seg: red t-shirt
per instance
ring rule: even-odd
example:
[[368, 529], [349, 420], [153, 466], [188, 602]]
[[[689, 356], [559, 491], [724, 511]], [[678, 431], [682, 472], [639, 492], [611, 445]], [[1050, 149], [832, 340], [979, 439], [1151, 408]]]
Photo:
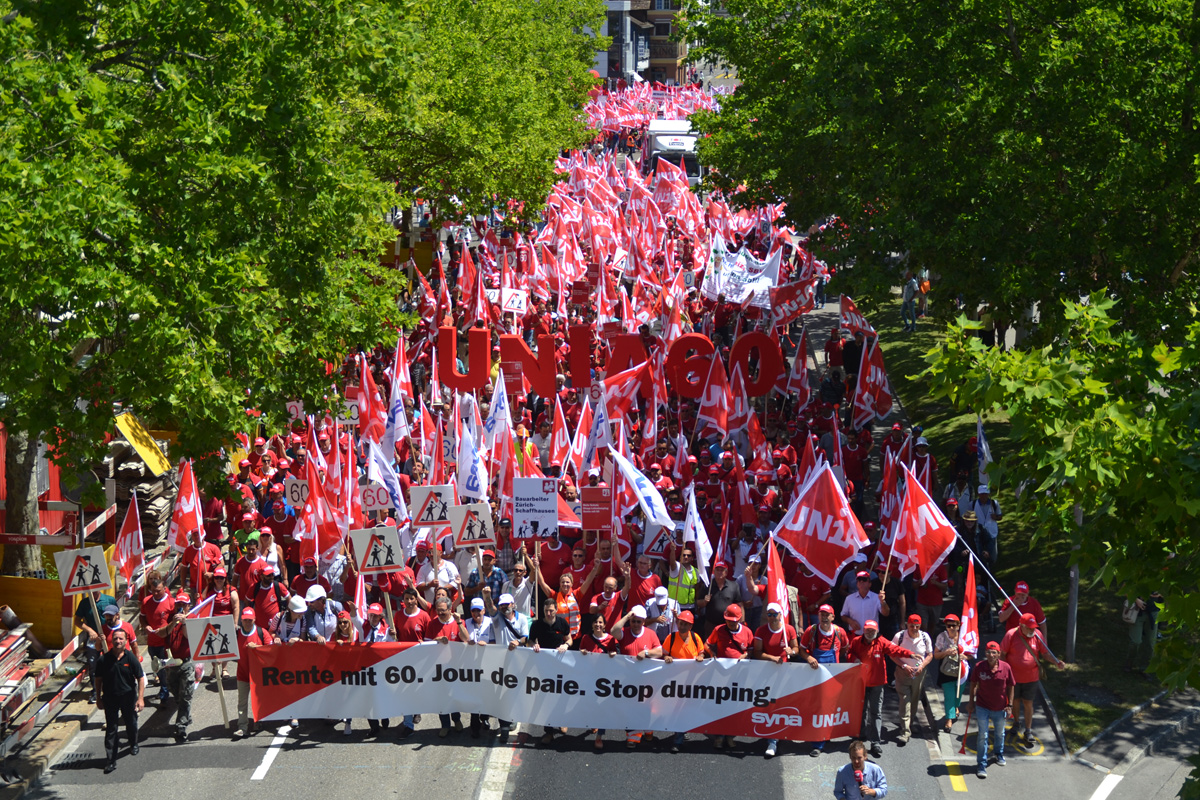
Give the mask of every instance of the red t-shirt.
[[[559, 542], [557, 548], [552, 548], [550, 542], [543, 542], [540, 549], [541, 569], [544, 578], [551, 587], [558, 589], [560, 575], [571, 567], [571, 548]], [[577, 580], [575, 586], [579, 585]]]
[[882, 636], [877, 635], [873, 642], [868, 642], [864, 636], [856, 636], [851, 643], [849, 649], [848, 660], [863, 663], [865, 685], [869, 687], [881, 686], [887, 683], [886, 657], [890, 655], [903, 656], [912, 656], [911, 651], [896, 645]]
[[259, 556], [252, 562], [243, 556], [234, 564], [234, 572], [238, 579], [238, 593], [241, 598], [247, 597], [252, 586], [259, 582], [259, 574], [267, 565], [266, 560]]
[[622, 631], [622, 636], [618, 643], [618, 653], [629, 656], [635, 656], [641, 651], [660, 647], [661, 643], [657, 635], [647, 626], [643, 625], [641, 633], [635, 636], [631, 628], [627, 627]]
[[632, 570], [629, 577], [630, 587], [628, 598], [630, 608], [637, 605], [645, 605], [654, 595], [656, 588], [662, 585], [661, 578], [652, 572], [648, 577], [641, 577], [637, 571]]
[[315, 585], [319, 585], [328, 593], [331, 587], [328, 579], [318, 575], [310, 579], [301, 572], [292, 579], [291, 586], [292, 593], [300, 597], [306, 597], [309, 588]]
[[418, 642], [426, 640], [426, 634], [431, 625], [431, 620], [427, 612], [422, 609], [418, 609], [415, 615], [410, 616], [402, 609], [394, 615], [393, 625], [397, 642]]
[[459, 641], [459, 623], [452, 618], [448, 622], [443, 622], [438, 618], [434, 616], [430, 621], [425, 633], [426, 640], [433, 640], [443, 636], [452, 641]]
[[[163, 594], [162, 598], [156, 600], [152, 594], [145, 597], [141, 604], [141, 612], [144, 617], [147, 628], [156, 629], [163, 627], [167, 622], [175, 609], [175, 601], [169, 591]], [[146, 644], [151, 647], [161, 647], [167, 645], [164, 638], [147, 630]]]
[[852, 444], [842, 448], [843, 465], [845, 476], [856, 484], [862, 480], [865, 473], [864, 468], [870, 458], [868, 447], [864, 445]]
[[707, 640], [710, 649], [716, 658], [740, 658], [751, 651], [754, 635], [747, 625], [741, 623], [736, 633], [731, 632], [726, 624], [722, 624], [711, 632]]
[[624, 604], [619, 593], [614, 592], [613, 596], [608, 599], [607, 605], [600, 607], [605, 600], [603, 593], [595, 595], [591, 598], [589, 609], [594, 606], [598, 608], [597, 612], [604, 618], [607, 630], [612, 630], [616, 623], [624, 613]]
[[590, 633], [583, 635], [580, 640], [579, 648], [581, 652], [592, 653], [605, 653], [614, 652], [617, 648], [617, 641], [609, 634], [604, 634], [600, 640], [596, 640]]
[[948, 568], [943, 564], [938, 567], [928, 582], [918, 587], [917, 592], [917, 603], [928, 606], [938, 606], [942, 604], [944, 596], [942, 587], [932, 585], [932, 581], [936, 580], [945, 584], [948, 580]]
[[816, 654], [820, 652], [834, 651], [834, 663], [840, 663], [842, 652], [849, 646], [849, 639], [844, 629], [834, 624], [830, 633], [826, 634], [821, 631], [819, 625], [811, 625], [801, 636], [801, 643], [807, 652], [821, 660]]
[[[1036, 623], [1039, 627], [1045, 624], [1045, 617], [1044, 612], [1038, 601], [1030, 596], [1024, 604], [1016, 607], [1016, 611], [1005, 620], [1006, 630], [1011, 630], [1017, 627], [1020, 623], [1020, 617], [1027, 613], [1033, 614], [1036, 619]], [[1006, 598], [1000, 610], [1003, 611], [1013, 605], [1010, 598]]]
[[268, 645], [272, 643], [273, 639], [269, 631], [256, 625], [250, 635], [244, 634], [240, 623], [236, 632], [236, 638], [239, 654], [237, 665], [236, 679], [241, 682], [249, 682], [249, 648], [245, 643], [250, 642], [260, 645]]
[[1039, 632], [1031, 637], [1024, 637], [1019, 628], [1015, 628], [1004, 635], [1000, 646], [1003, 659], [1011, 667], [1015, 681], [1019, 683], [1029, 683], [1039, 680], [1038, 656], [1048, 654]]
[[267, 524], [275, 535], [275, 540], [282, 545], [284, 552], [284, 557], [287, 562], [300, 563], [300, 543], [292, 538], [296, 524], [296, 518], [292, 516], [285, 516], [283, 520], [278, 519], [273, 515], [267, 519]]
[[290, 596], [286, 587], [280, 581], [273, 581], [270, 585], [264, 586], [260, 583], [255, 585], [252, 590], [256, 625], [265, 629], [269, 628], [270, 622], [279, 612]]
[[754, 638], [756, 642], [762, 641], [763, 653], [775, 657], [783, 656], [788, 642], [795, 642], [797, 638], [796, 630], [790, 625], [785, 623], [779, 631], [773, 631], [765, 624], [759, 627], [755, 632]]
[[970, 674], [970, 681], [977, 684], [975, 696], [977, 704], [990, 711], [1000, 711], [1006, 708], [1008, 701], [1008, 690], [1016, 684], [1011, 667], [1005, 661], [999, 661], [993, 669], [986, 659], [980, 659], [973, 667]]

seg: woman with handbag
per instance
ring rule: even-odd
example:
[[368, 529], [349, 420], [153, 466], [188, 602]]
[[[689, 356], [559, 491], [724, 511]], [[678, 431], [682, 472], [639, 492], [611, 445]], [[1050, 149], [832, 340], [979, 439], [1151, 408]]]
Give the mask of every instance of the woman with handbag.
[[939, 634], [934, 646], [934, 657], [940, 660], [938, 679], [943, 691], [946, 716], [943, 726], [944, 732], [950, 732], [957, 717], [961, 698], [960, 677], [962, 661], [964, 657], [960, 634], [960, 619], [957, 615], [949, 614], [944, 619], [945, 630]]

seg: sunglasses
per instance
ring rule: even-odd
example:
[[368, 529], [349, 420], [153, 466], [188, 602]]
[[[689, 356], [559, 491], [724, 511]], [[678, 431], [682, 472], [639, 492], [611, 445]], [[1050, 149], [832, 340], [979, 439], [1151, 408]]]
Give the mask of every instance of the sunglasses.
[[768, 612], [765, 614], [769, 617], [778, 617], [780, 613], [776, 612]]

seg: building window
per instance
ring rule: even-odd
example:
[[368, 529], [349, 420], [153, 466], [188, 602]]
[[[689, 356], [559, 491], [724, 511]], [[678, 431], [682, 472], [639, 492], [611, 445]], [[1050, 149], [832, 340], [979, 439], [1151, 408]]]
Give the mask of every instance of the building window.
[[654, 10], [678, 10], [680, 6], [679, 0], [654, 0]]
[[669, 37], [671, 34], [671, 22], [654, 22], [654, 37]]

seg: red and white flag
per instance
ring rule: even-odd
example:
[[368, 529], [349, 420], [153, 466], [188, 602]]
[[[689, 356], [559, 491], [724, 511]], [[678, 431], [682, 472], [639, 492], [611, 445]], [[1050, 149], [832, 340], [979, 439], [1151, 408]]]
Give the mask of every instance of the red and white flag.
[[782, 621], [785, 628], [792, 618], [785, 574], [779, 554], [772, 536], [768, 541], [766, 549], [768, 553], [767, 574], [767, 603], [777, 603], [782, 610]]
[[893, 408], [893, 401], [878, 338], [875, 338], [869, 347], [863, 348], [853, 403], [854, 407], [853, 427], [861, 428], [875, 420], [883, 420]]
[[571, 444], [565, 417], [560, 398], [556, 395], [555, 402], [554, 417], [550, 445], [550, 463], [558, 465], [564, 469], [567, 462]]
[[703, 430], [703, 423], [718, 430], [722, 440], [727, 436], [729, 429], [729, 412], [733, 405], [733, 397], [727, 378], [725, 368], [719, 353], [714, 353], [711, 358], [711, 363], [697, 416], [696, 424]]
[[849, 296], [842, 294], [840, 298], [840, 327], [855, 332], [861, 332], [866, 336], [876, 336], [876, 331], [857, 309], [853, 300]]
[[815, 574], [831, 585], [835, 583], [839, 572], [870, 541], [851, 508], [829, 465], [824, 463], [804, 488], [771, 534], [780, 541]]
[[813, 392], [809, 382], [807, 364], [808, 353], [807, 328], [802, 331], [800, 342], [793, 358], [793, 363], [791, 371], [784, 389], [784, 394], [795, 394], [797, 398], [797, 405], [793, 407], [793, 412], [799, 412], [808, 406], [813, 398]]
[[815, 309], [815, 295], [816, 279], [798, 281], [769, 289], [771, 308], [771, 325], [776, 328], [787, 324]]
[[179, 488], [174, 507], [168, 535], [171, 549], [183, 552], [189, 545], [189, 536], [194, 531], [202, 532], [202, 521], [200, 501], [191, 463], [186, 460], [181, 463]]
[[915, 474], [905, 466], [905, 494], [901, 508], [895, 541], [893, 548], [900, 563], [902, 553], [914, 562], [913, 567], [900, 574], [905, 575], [915, 567], [921, 584], [925, 583], [941, 563], [948, 557], [956, 541], [956, 530], [923, 487]]
[[637, 394], [650, 383], [650, 365], [648, 361], [624, 371], [603, 379], [604, 399], [607, 417], [611, 421], [624, 420], [635, 403]]
[[130, 503], [117, 539], [114, 552], [114, 563], [128, 585], [132, 584], [134, 574], [144, 563], [144, 546], [136, 497], [136, 492], [131, 492]]
[[[961, 633], [959, 641], [964, 656], [977, 656], [980, 642], [977, 608], [978, 604], [973, 556], [968, 555], [968, 564], [964, 586], [964, 600], [961, 618]], [[969, 673], [969, 665], [965, 657], [960, 659], [960, 683], [966, 682]]]
[[308, 497], [298, 518], [294, 536], [300, 543], [300, 561], [312, 557], [320, 563], [329, 563], [336, 555], [342, 541], [337, 512], [327, 498], [312, 460], [308, 459], [306, 463], [306, 476], [309, 489]]
[[387, 418], [387, 410], [376, 385], [365, 354], [360, 354], [360, 379], [358, 399], [359, 407], [359, 436], [369, 439], [377, 444], [381, 441], [386, 428]]
[[564, 472], [568, 467], [576, 477], [577, 483], [582, 481], [582, 471], [587, 469], [590, 465], [583, 464], [584, 455], [588, 448], [588, 444], [593, 424], [593, 410], [591, 404], [585, 403], [580, 416], [569, 451], [567, 461], [563, 462]]

